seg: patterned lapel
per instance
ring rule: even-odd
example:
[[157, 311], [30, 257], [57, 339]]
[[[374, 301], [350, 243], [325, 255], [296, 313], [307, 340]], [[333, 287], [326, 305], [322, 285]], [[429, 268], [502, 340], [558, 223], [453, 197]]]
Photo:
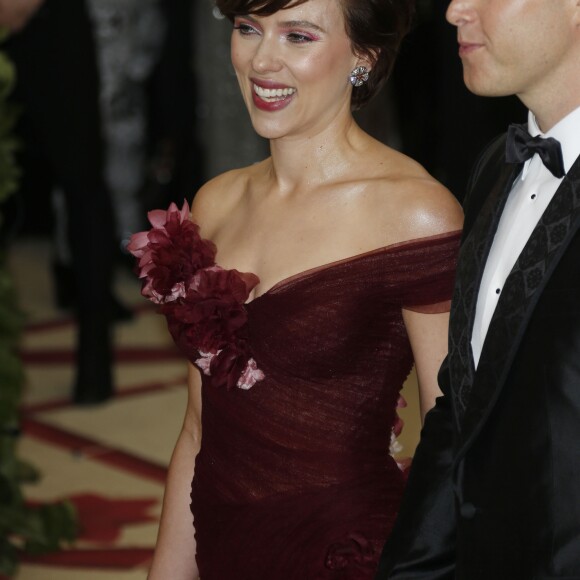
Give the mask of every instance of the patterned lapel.
[[495, 403], [508, 374], [531, 315], [546, 284], [569, 244], [580, 227], [580, 157], [563, 181], [535, 229], [507, 279], [487, 334], [462, 424], [461, 439], [465, 442], [475, 435]]
[[464, 240], [459, 253], [455, 287], [452, 303], [449, 331], [449, 350], [448, 359], [450, 383], [458, 429], [461, 430], [461, 419], [466, 409], [473, 383], [474, 367], [471, 345], [471, 338], [478, 291], [485, 264], [501, 214], [513, 182], [522, 167], [502, 163], [500, 174], [485, 202], [470, 232]]

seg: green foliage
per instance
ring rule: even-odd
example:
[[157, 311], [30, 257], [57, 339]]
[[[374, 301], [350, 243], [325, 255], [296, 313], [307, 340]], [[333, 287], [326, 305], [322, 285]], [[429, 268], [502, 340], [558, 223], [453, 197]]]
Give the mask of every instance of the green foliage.
[[[16, 294], [6, 264], [5, 255], [0, 251], [0, 575], [12, 576], [17, 572], [19, 553], [39, 554], [60, 549], [63, 543], [73, 541], [77, 533], [74, 507], [68, 502], [31, 506], [25, 502], [21, 489], [21, 484], [37, 481], [40, 475], [34, 467], [19, 460], [17, 456], [17, 446], [19, 430], [18, 412], [24, 379], [23, 367], [17, 353], [23, 321], [23, 317], [17, 306]], [[17, 145], [12, 133], [18, 112], [7, 100], [15, 81], [14, 67], [4, 53], [0, 51], [0, 205], [18, 186], [19, 173], [15, 160]], [[0, 30], [0, 42], [5, 34]], [[3, 224], [0, 213], [0, 229]]]
[[0, 203], [4, 201], [8, 196], [17, 189], [19, 173], [14, 156], [17, 145], [16, 141], [12, 135], [12, 131], [17, 115], [15, 107], [6, 99], [12, 90], [15, 80], [15, 74], [14, 67], [4, 53], [0, 52]]

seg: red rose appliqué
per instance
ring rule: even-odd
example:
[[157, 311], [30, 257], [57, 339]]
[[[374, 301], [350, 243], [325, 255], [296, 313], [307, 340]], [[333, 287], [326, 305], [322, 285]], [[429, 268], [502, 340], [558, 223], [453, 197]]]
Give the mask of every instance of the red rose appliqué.
[[185, 202], [180, 210], [173, 202], [167, 211], [156, 210], [147, 214], [153, 229], [133, 235], [127, 248], [138, 260], [138, 274], [143, 281], [142, 294], [160, 307], [160, 312], [166, 315], [170, 332], [179, 347], [190, 357], [193, 350], [200, 355], [192, 360], [204, 374], [210, 375], [215, 386], [250, 388], [265, 377], [252, 357], [246, 336], [247, 314], [244, 305], [251, 291], [260, 280], [253, 274], [223, 269], [215, 264], [216, 249], [213, 243], [200, 237], [198, 226], [191, 221], [189, 205]]

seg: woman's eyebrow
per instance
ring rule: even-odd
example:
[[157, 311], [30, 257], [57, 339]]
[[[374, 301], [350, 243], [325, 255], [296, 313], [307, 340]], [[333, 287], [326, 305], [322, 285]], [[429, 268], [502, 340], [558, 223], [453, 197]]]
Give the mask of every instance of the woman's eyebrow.
[[303, 20], [294, 20], [290, 21], [280, 22], [280, 26], [284, 28], [306, 28], [314, 30], [321, 32], [325, 32], [325, 30], [319, 26], [311, 22]]
[[[313, 30], [324, 33], [326, 32], [323, 28], [316, 24], [306, 20], [292, 20], [288, 21], [279, 22], [279, 26], [283, 28], [305, 28]], [[259, 20], [254, 17], [250, 14], [240, 16], [257, 24], [259, 23]]]

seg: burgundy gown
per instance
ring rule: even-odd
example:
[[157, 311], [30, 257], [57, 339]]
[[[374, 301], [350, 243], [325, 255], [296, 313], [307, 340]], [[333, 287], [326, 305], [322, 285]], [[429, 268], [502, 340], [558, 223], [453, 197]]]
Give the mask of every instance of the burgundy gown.
[[130, 248], [140, 259], [145, 295], [160, 305], [177, 344], [202, 372], [202, 445], [196, 460], [191, 496], [197, 544], [197, 559], [201, 580], [372, 580], [381, 550], [394, 522], [404, 485], [404, 476], [389, 451], [399, 392], [414, 363], [402, 316], [401, 308], [422, 312], [447, 311], [452, 289], [459, 234], [454, 233], [400, 243], [322, 266], [282, 280], [266, 293], [245, 303], [258, 277], [216, 267], [214, 244], [201, 238], [185, 207], [150, 214], [153, 230], [135, 235]]

